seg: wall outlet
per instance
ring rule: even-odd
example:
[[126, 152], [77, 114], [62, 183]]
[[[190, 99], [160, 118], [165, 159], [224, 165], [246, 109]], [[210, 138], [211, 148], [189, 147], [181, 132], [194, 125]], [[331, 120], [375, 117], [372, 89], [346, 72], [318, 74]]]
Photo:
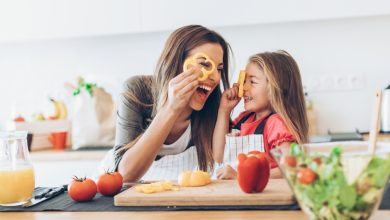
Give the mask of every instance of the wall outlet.
[[304, 81], [304, 84], [307, 91], [311, 92], [339, 91], [343, 91], [363, 89], [367, 83], [363, 74], [347, 74], [343, 75], [323, 75], [319, 77], [311, 77]]

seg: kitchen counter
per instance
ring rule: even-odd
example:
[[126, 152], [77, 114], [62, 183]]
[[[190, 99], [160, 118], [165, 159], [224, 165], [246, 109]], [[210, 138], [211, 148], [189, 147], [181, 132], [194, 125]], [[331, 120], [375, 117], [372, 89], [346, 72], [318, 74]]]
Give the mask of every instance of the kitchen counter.
[[[390, 133], [380, 133], [379, 135], [378, 133], [377, 141], [379, 141], [390, 142]], [[370, 134], [366, 133], [364, 134], [363, 135], [363, 139], [367, 141], [369, 139], [369, 135]]]
[[48, 150], [45, 150], [41, 151], [36, 151], [30, 152], [30, 156], [33, 162], [36, 161], [65, 161], [84, 160], [100, 160], [104, 157], [108, 150], [82, 150], [78, 151], [66, 150], [62, 151]]
[[[168, 211], [162, 212], [158, 211], [154, 212], [147, 212], [18, 212], [0, 213], [0, 219], [25, 220], [31, 219], [38, 220], [47, 220], [51, 219], [62, 220], [66, 219], [81, 220], [85, 220], [90, 219], [97, 220], [116, 219], [114, 220], [129, 219], [146, 220], [151, 219], [155, 220], [170, 219], [180, 219], [193, 220], [206, 219], [213, 220], [230, 219], [241, 220], [239, 219], [248, 220], [255, 219], [257, 220], [262, 219], [283, 220], [287, 219], [292, 220], [297, 220], [308, 219], [302, 211]], [[389, 219], [390, 211], [381, 211], [376, 212], [370, 219], [375, 220], [385, 220]]]
[[36, 186], [57, 186], [69, 183], [72, 179], [73, 176], [85, 177], [95, 178], [98, 174], [98, 170], [101, 161], [107, 153], [107, 150], [81, 150], [77, 151], [67, 150], [62, 151], [48, 150], [42, 151], [34, 151], [30, 153], [31, 160], [35, 170], [36, 182]]
[[[100, 160], [104, 157], [107, 152], [107, 150], [82, 150], [76, 151], [66, 150], [62, 151], [48, 150], [45, 150], [41, 151], [35, 151], [30, 153], [30, 154], [32, 161], [66, 161], [89, 160]], [[390, 142], [390, 134], [386, 134], [382, 133], [378, 135], [378, 141], [381, 141]], [[369, 136], [368, 133], [367, 134], [363, 134], [363, 137], [365, 141], [367, 141]]]

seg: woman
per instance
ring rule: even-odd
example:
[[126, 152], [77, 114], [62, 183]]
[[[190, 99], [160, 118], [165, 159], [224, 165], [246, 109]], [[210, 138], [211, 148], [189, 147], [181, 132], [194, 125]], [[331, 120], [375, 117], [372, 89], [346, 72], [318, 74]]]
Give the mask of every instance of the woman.
[[[116, 130], [116, 145], [113, 151], [114, 160], [111, 166], [111, 170], [118, 170], [123, 176], [125, 182], [132, 182], [141, 179], [176, 179], [180, 172], [185, 170], [200, 169], [205, 171], [213, 169], [212, 143], [213, 131], [216, 121], [221, 92], [218, 82], [222, 81], [224, 88], [229, 88], [228, 71], [228, 60], [230, 47], [222, 37], [217, 33], [199, 25], [191, 25], [180, 28], [172, 33], [166, 43], [157, 65], [154, 76], [136, 76], [129, 79], [125, 84], [125, 91], [121, 97], [119, 105]], [[205, 81], [198, 80], [202, 73], [195, 66], [183, 72], [183, 65], [186, 59], [198, 53], [206, 54], [214, 63], [216, 68]], [[199, 63], [206, 68], [208, 63], [204, 60]]]

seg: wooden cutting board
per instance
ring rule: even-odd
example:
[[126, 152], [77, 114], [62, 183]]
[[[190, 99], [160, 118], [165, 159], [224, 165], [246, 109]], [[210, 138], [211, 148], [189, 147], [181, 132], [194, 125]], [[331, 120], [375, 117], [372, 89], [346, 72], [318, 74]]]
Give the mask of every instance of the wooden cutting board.
[[295, 201], [293, 194], [289, 187], [287, 182], [283, 179], [270, 179], [266, 188], [262, 193], [246, 194], [240, 190], [237, 180], [214, 180], [210, 185], [199, 187], [180, 187], [180, 191], [168, 191], [150, 194], [146, 194], [135, 191], [134, 187], [130, 188], [114, 197], [114, 202], [115, 206], [211, 206], [252, 205], [286, 205], [293, 204]]

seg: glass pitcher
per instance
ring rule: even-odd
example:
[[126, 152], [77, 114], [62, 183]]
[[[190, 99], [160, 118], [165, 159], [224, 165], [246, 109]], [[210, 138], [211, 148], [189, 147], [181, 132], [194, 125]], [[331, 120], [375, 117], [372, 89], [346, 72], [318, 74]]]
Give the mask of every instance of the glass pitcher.
[[27, 144], [27, 132], [21, 131], [14, 131], [10, 132], [0, 132], [0, 205], [7, 206], [12, 206], [24, 204], [31, 198], [34, 190], [35, 184], [34, 171], [30, 159]]

